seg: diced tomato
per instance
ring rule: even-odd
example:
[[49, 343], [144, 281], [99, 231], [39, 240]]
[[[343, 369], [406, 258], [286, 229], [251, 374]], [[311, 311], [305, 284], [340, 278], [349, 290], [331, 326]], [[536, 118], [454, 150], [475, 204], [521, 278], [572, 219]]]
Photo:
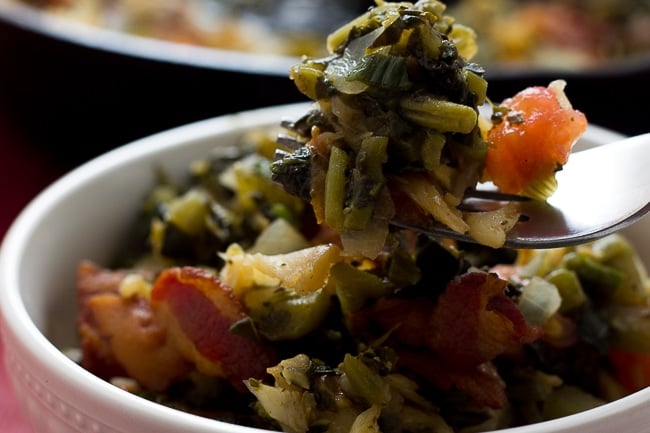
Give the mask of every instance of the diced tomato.
[[615, 376], [624, 387], [630, 392], [635, 392], [650, 385], [650, 354], [630, 352], [614, 348], [609, 351], [609, 358], [615, 372]]
[[495, 125], [488, 133], [488, 140], [491, 145], [488, 151], [485, 170], [488, 177], [503, 192], [517, 194], [551, 176], [563, 165], [567, 162], [573, 144], [586, 129], [587, 121], [583, 113], [563, 105], [555, 89], [537, 86], [525, 89], [514, 96], [503, 101], [502, 105], [510, 109], [510, 113], [504, 116], [503, 122]]

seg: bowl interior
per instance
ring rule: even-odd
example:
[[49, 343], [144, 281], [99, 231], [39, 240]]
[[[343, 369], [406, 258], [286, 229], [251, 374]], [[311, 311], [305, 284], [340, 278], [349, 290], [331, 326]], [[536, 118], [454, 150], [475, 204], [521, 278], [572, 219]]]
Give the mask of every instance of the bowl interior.
[[[252, 128], [278, 125], [281, 119], [297, 117], [307, 111], [308, 105], [301, 103], [263, 109], [220, 117], [192, 124], [152, 136], [112, 151], [78, 168], [55, 183], [35, 199], [18, 218], [5, 237], [0, 262], [0, 277], [4, 290], [0, 295], [0, 309], [8, 325], [28, 339], [31, 333], [43, 333], [56, 348], [65, 349], [78, 344], [75, 322], [77, 307], [75, 296], [75, 270], [79, 259], [90, 259], [100, 263], [107, 263], [123, 244], [141, 200], [154, 183], [154, 168], [159, 165], [175, 176], [184, 174], [189, 162], [207, 154], [216, 146], [225, 146], [235, 143], [242, 133]], [[647, 264], [650, 265], [650, 217], [645, 217], [625, 230]], [[579, 149], [606, 143], [620, 136], [616, 133], [591, 125], [581, 140]], [[35, 328], [31, 330], [29, 321], [33, 321]]]

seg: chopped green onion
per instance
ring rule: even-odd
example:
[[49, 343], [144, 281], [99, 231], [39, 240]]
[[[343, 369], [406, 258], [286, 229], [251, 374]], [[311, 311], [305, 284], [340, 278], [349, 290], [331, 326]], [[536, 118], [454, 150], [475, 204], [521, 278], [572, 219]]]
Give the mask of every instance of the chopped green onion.
[[329, 162], [328, 169], [325, 180], [325, 223], [339, 232], [343, 230], [344, 222], [343, 208], [344, 208], [349, 157], [344, 150], [336, 146], [332, 146]]
[[383, 165], [388, 159], [387, 153], [388, 137], [374, 136], [363, 139], [355, 161], [355, 168], [352, 173], [351, 187], [351, 204], [344, 209], [344, 220], [343, 224], [344, 230], [361, 230], [365, 228], [373, 213], [376, 198], [385, 182], [383, 171]]
[[345, 374], [346, 379], [351, 388], [351, 392], [358, 395], [371, 404], [375, 404], [384, 405], [390, 400], [390, 390], [387, 382], [384, 381], [383, 377], [369, 367], [360, 359], [349, 354], [346, 354], [340, 368]]
[[373, 86], [385, 89], [408, 90], [412, 85], [408, 77], [406, 66], [406, 59], [403, 57], [387, 55], [380, 52], [377, 52], [363, 58], [350, 72], [348, 76], [348, 80], [360, 81]]

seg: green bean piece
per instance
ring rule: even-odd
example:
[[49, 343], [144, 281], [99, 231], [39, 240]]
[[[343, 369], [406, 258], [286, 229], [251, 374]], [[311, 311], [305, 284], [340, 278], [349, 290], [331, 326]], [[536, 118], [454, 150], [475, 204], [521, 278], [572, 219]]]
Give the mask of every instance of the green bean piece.
[[350, 386], [352, 392], [366, 400], [370, 404], [385, 405], [390, 398], [390, 390], [388, 384], [383, 377], [369, 367], [360, 359], [349, 354], [346, 354], [340, 368], [345, 374], [345, 379]]
[[344, 216], [343, 212], [347, 182], [347, 173], [349, 161], [349, 157], [344, 150], [336, 146], [332, 146], [325, 182], [325, 195], [324, 204], [325, 220], [326, 224], [338, 231], [343, 231], [344, 225]]
[[562, 299], [561, 305], [559, 311], [562, 313], [572, 310], [584, 304], [587, 298], [579, 279], [575, 272], [564, 268], [560, 268], [550, 272], [545, 278], [547, 281], [556, 286]]
[[621, 271], [625, 276], [623, 284], [615, 294], [613, 300], [618, 303], [630, 305], [647, 305], [650, 294], [650, 280], [648, 279], [647, 272], [640, 258], [628, 240], [619, 234], [614, 234], [595, 241], [591, 246], [593, 251], [599, 258], [600, 262], [606, 265]]
[[411, 38], [411, 40], [415, 41], [419, 44], [421, 44], [423, 57], [425, 62], [435, 63], [439, 59], [443, 44], [442, 38], [440, 33], [429, 31], [423, 26], [421, 26], [416, 28], [414, 33]]
[[479, 106], [484, 104], [486, 100], [487, 94], [487, 82], [484, 78], [473, 72], [466, 69], [464, 69], [463, 74], [467, 83], [469, 90], [475, 94], [477, 98], [476, 103]]
[[371, 182], [360, 174], [359, 170], [354, 169], [352, 173], [353, 196], [359, 197], [363, 197], [364, 200], [358, 204], [353, 202], [343, 210], [343, 231], [356, 230], [363, 230], [371, 219], [374, 208], [374, 201], [368, 200], [369, 196], [364, 197], [362, 192], [370, 192], [367, 190], [372, 189]]
[[622, 285], [625, 279], [624, 273], [614, 268], [600, 263], [596, 260], [584, 254], [574, 252], [570, 252], [563, 258], [563, 263], [566, 268], [576, 272], [586, 290], [592, 287], [595, 291], [594, 295], [599, 295], [605, 299], [611, 297]]
[[421, 156], [424, 167], [427, 171], [433, 171], [441, 165], [442, 151], [446, 142], [446, 138], [443, 133], [438, 133], [430, 130], [425, 136], [425, 139], [422, 144], [421, 151]]
[[361, 230], [365, 228], [373, 213], [376, 198], [385, 183], [385, 178], [383, 172], [383, 165], [388, 159], [387, 151], [388, 137], [374, 136], [363, 139], [355, 161], [355, 168], [352, 173], [351, 186], [351, 196], [350, 205], [344, 209], [344, 219], [343, 224], [344, 230]]
[[430, 97], [417, 97], [409, 96], [400, 100], [401, 112], [406, 118], [419, 125], [442, 132], [470, 133], [477, 126], [478, 115], [475, 109], [469, 106]]

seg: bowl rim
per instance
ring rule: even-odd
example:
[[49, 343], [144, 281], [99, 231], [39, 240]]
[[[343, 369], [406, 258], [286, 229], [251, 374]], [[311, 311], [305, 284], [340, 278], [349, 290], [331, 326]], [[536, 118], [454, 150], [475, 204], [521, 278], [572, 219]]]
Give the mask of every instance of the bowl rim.
[[[36, 7], [12, 0], [0, 0], [0, 19], [25, 30], [51, 38], [94, 49], [134, 57], [195, 67], [252, 74], [265, 74], [273, 76], [288, 76], [291, 67], [301, 62], [301, 57], [266, 53], [252, 53], [165, 41], [160, 39], [129, 34], [124, 32], [95, 26], [40, 10]], [[491, 80], [528, 79], [546, 79], [561, 76], [569, 78], [605, 78], [637, 73], [650, 68], [650, 51], [575, 70], [551, 67], [500, 65], [486, 65], [486, 76]]]
[[[49, 208], [74, 190], [82, 188], [85, 181], [114, 170], [126, 161], [151, 158], [158, 152], [175, 148], [191, 141], [218, 137], [223, 134], [248, 128], [273, 124], [284, 118], [298, 116], [305, 113], [311, 103], [302, 102], [256, 109], [216, 117], [173, 128], [132, 142], [101, 155], [74, 169], [49, 185], [26, 206], [11, 225], [0, 246], [0, 338], [20, 345], [21, 351], [28, 352], [49, 372], [68, 381], [83, 395], [120, 402], [121, 409], [136, 417], [144, 416], [141, 409], [146, 408], [149, 414], [170, 425], [195, 428], [197, 432], [219, 431], [223, 433], [249, 433], [267, 431], [210, 419], [169, 408], [129, 393], [114, 386], [94, 375], [71, 360], [45, 336], [31, 320], [21, 297], [18, 276], [22, 254], [29, 240], [31, 228], [39, 224], [46, 216]], [[505, 433], [539, 433], [568, 432], [590, 427], [595, 428], [608, 417], [620, 413], [639, 413], [650, 403], [650, 387], [599, 407], [557, 419], [524, 426], [500, 430]], [[585, 140], [597, 143], [607, 140], [620, 138], [622, 134], [591, 124], [583, 136]]]

